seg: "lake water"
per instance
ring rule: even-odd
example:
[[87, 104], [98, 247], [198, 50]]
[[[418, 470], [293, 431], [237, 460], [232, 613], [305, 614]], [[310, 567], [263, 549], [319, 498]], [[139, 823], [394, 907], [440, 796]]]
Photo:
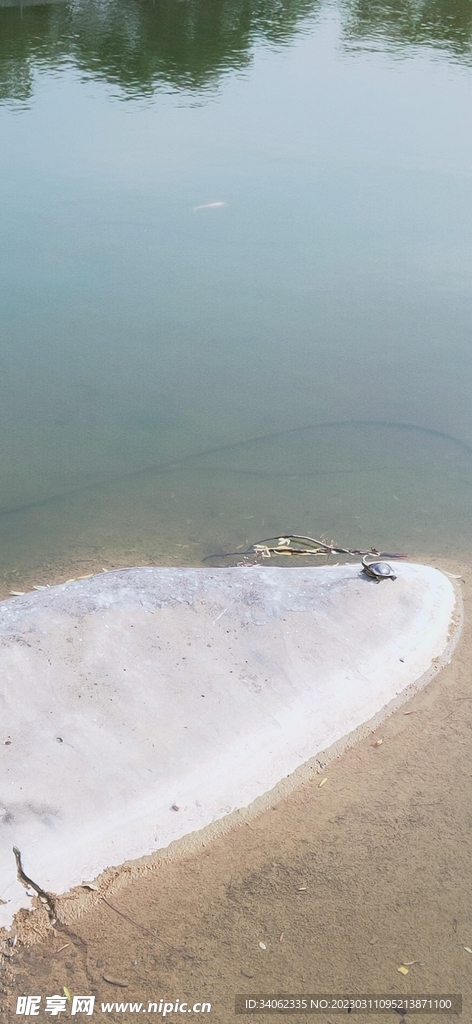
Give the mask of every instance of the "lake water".
[[195, 564], [212, 551], [232, 551], [273, 534], [299, 531], [355, 547], [372, 545], [421, 557], [472, 555], [471, 134], [472, 17], [466, 0], [319, 3], [312, 0], [75, 0], [51, 5], [0, 3], [1, 331], [0, 577], [6, 590], [27, 580], [50, 581], [102, 566], [145, 562]]

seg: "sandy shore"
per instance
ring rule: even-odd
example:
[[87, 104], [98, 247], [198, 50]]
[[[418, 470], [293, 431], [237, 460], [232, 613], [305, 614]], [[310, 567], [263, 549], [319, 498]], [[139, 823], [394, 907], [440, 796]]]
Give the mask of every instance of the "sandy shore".
[[[211, 1001], [212, 1019], [223, 1022], [234, 1020], [234, 993], [323, 992], [376, 993], [463, 993], [463, 1021], [472, 1020], [472, 955], [464, 947], [472, 948], [472, 845], [469, 836], [472, 809], [470, 749], [472, 690], [470, 685], [472, 566], [436, 563], [439, 568], [461, 573], [466, 622], [452, 661], [423, 690], [391, 716], [376, 733], [362, 738], [324, 771], [231, 832], [201, 843], [183, 858], [142, 863], [137, 871], [121, 871], [105, 902], [90, 892], [88, 909], [75, 921], [75, 909], [67, 910], [67, 897], [61, 905], [61, 926], [44, 937], [29, 935], [35, 944], [19, 943], [4, 950], [2, 973], [6, 1018], [14, 1021], [17, 995], [62, 993], [64, 986], [73, 994], [96, 994], [95, 1019], [136, 1020], [130, 1011], [101, 1014], [100, 1002], [168, 1000]], [[371, 1015], [370, 1020], [401, 1019], [394, 1015]], [[335, 1022], [337, 1017], [328, 1013], [316, 1019]], [[410, 962], [407, 975], [398, 972], [399, 965]], [[122, 988], [104, 978], [126, 982]], [[441, 1020], [459, 1019], [447, 1013]], [[306, 1019], [297, 1013], [289, 1019]]]

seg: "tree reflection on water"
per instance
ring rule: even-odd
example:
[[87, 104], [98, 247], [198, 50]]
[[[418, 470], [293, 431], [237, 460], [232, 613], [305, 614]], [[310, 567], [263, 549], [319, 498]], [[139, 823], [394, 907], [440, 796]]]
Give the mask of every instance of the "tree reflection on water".
[[345, 38], [354, 41], [378, 39], [396, 46], [426, 45], [439, 48], [450, 56], [470, 62], [472, 54], [472, 5], [469, 0], [424, 0], [420, 3], [413, 0], [395, 0], [387, 3], [383, 0], [349, 0], [343, 5]]
[[32, 65], [46, 63], [54, 67], [65, 61], [71, 61], [88, 76], [103, 78], [120, 86], [125, 94], [132, 96], [149, 94], [162, 87], [196, 91], [214, 87], [225, 72], [247, 68], [255, 42], [262, 39], [278, 47], [290, 41], [302, 21], [318, 10], [317, 0], [153, 0], [111, 0], [107, 3], [85, 0], [70, 4], [2, 8], [0, 1], [0, 96], [20, 99], [30, 95]]
[[[124, 98], [152, 94], [156, 89], [200, 91], [215, 88], [225, 73], [244, 69], [250, 64], [255, 44], [259, 41], [278, 47], [287, 43], [315, 17], [321, 8], [321, 0], [104, 0], [80, 0], [42, 4], [20, 0], [0, 0], [0, 99], [25, 100], [32, 94], [35, 68], [57, 68], [66, 63], [73, 63], [86, 77], [101, 78], [118, 85]], [[398, 48], [424, 44], [439, 48], [453, 59], [471, 61], [472, 8], [469, 0], [393, 0], [345, 0], [341, 5], [344, 41], [349, 48], [377, 40]]]

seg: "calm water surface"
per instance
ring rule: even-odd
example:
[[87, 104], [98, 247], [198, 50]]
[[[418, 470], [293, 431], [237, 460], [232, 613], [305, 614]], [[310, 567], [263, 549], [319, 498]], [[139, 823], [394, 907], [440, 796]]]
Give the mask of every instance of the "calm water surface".
[[0, 150], [2, 186], [0, 272], [0, 575], [7, 586], [29, 577], [65, 578], [76, 567], [156, 561], [196, 564], [209, 552], [231, 550], [278, 532], [320, 533], [348, 546], [374, 545], [421, 556], [472, 554], [471, 127], [472, 14], [464, 0], [320, 3], [309, 0], [75, 0], [71, 4], [0, 5]]

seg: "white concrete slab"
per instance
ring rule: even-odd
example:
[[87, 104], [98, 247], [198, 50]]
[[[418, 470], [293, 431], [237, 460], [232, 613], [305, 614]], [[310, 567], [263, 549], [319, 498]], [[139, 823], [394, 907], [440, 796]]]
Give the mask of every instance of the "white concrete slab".
[[147, 854], [252, 802], [299, 766], [374, 716], [412, 682], [420, 679], [446, 647], [455, 601], [453, 586], [443, 574], [426, 566], [397, 564], [398, 579], [377, 584], [360, 573], [360, 566], [314, 568], [142, 569], [115, 572], [7, 600], [0, 605], [0, 899], [0, 924], [8, 924], [19, 907], [32, 905], [17, 878], [12, 845], [21, 849], [25, 871], [47, 891], [60, 893], [114, 865]]

